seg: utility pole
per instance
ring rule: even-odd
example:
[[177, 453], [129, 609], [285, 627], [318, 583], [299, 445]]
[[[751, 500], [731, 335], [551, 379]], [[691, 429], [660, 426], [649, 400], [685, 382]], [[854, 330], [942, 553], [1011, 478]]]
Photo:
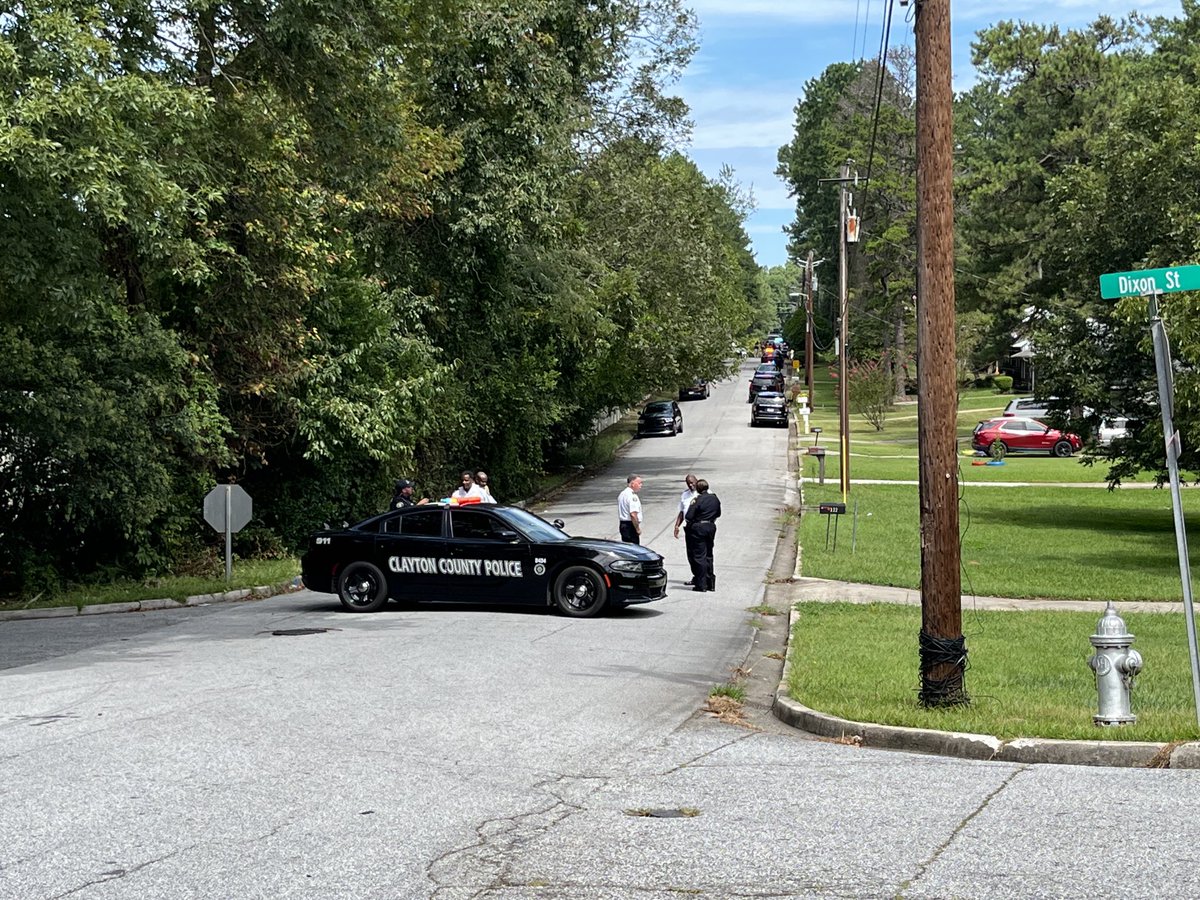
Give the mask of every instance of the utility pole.
[[969, 704], [964, 682], [967, 651], [961, 625], [961, 553], [958, 526], [958, 466], [956, 442], [955, 301], [954, 287], [952, 114], [950, 0], [916, 0], [916, 51], [918, 320], [917, 339], [922, 628], [919, 637], [920, 675], [919, 703], [926, 708]]
[[813, 320], [814, 268], [814, 253], [810, 249], [807, 259], [806, 292], [805, 304], [806, 314], [805, 359], [805, 372], [808, 407], [810, 414], [813, 409], [813, 363], [814, 343]]
[[839, 457], [840, 483], [843, 504], [847, 501], [850, 483], [849, 422], [848, 399], [848, 305], [847, 221], [848, 217], [847, 183], [849, 179], [850, 166], [848, 161], [842, 165], [840, 173], [839, 258], [839, 393], [840, 449]]
[[818, 184], [834, 182], [840, 185], [838, 253], [839, 261], [839, 326], [838, 345], [839, 367], [839, 423], [840, 439], [839, 456], [840, 484], [843, 504], [847, 500], [850, 486], [850, 453], [848, 365], [848, 245], [849, 201], [847, 184], [853, 181], [857, 184], [857, 176], [850, 177], [850, 160], [841, 166], [839, 178], [818, 179]]

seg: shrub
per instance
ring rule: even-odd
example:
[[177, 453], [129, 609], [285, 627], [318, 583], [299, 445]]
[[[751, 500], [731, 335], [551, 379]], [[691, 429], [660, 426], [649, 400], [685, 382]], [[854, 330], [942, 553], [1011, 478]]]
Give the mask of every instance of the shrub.
[[883, 429], [887, 412], [893, 407], [895, 384], [891, 368], [886, 359], [855, 362], [848, 370], [850, 411], [860, 413], [878, 432]]
[[992, 377], [992, 382], [997, 392], [1002, 394], [1007, 393], [1011, 390], [1013, 381], [1012, 376], [1000, 375], [996, 375]]

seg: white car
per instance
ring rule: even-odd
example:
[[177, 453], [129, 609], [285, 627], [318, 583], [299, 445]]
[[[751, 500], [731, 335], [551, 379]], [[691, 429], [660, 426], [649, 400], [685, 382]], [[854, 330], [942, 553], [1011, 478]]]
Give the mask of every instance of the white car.
[[1045, 417], [1050, 413], [1049, 403], [1058, 399], [1053, 397], [1041, 399], [1032, 397], [1014, 398], [1008, 403], [1003, 412], [1003, 416], [1014, 416], [1040, 419]]
[[1097, 433], [1098, 443], [1102, 446], [1107, 446], [1117, 439], [1124, 438], [1127, 434], [1127, 417], [1114, 417], [1102, 420]]

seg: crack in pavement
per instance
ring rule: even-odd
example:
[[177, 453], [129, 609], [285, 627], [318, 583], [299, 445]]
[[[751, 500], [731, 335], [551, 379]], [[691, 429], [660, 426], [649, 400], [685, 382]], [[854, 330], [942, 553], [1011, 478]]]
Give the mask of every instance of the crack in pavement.
[[559, 775], [533, 786], [532, 791], [549, 793], [554, 800], [540, 808], [514, 815], [485, 820], [476, 826], [477, 841], [473, 844], [448, 851], [431, 861], [426, 868], [427, 878], [436, 886], [430, 900], [462, 895], [476, 897], [505, 885], [505, 870], [508, 854], [548, 831], [573, 813], [584, 809], [583, 805], [566, 797], [573, 786], [588, 785], [587, 795], [608, 784], [610, 777], [604, 776]]
[[64, 892], [53, 896], [50, 900], [56, 900], [76, 894], [93, 886], [124, 878], [150, 866], [172, 858], [195, 848], [197, 844], [191, 844], [172, 851], [161, 856], [150, 859], [129, 868], [118, 868], [99, 873], [96, 877]]
[[1022, 765], [1011, 773], [993, 790], [982, 800], [975, 810], [963, 818], [942, 843], [935, 848], [930, 856], [918, 865], [913, 876], [901, 883], [896, 893], [899, 897], [917, 882], [940, 857], [973, 820], [983, 812], [997, 796], [1007, 789], [1014, 779], [1030, 769], [1031, 765]]

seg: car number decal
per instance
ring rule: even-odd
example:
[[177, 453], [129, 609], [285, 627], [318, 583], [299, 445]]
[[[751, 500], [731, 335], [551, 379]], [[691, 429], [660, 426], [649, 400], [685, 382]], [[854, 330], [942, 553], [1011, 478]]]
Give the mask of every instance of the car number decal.
[[490, 560], [457, 558], [403, 557], [393, 556], [387, 561], [390, 571], [401, 574], [424, 574], [459, 575], [520, 578], [524, 576], [522, 561], [516, 560]]

